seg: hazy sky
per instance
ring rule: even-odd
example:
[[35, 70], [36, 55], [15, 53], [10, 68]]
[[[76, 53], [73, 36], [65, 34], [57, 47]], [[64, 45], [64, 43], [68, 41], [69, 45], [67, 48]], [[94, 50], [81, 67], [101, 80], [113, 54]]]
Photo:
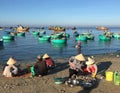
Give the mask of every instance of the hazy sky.
[[43, 25], [120, 25], [120, 0], [0, 0], [0, 25], [16, 25], [20, 24], [25, 25], [38, 25], [36, 26]]

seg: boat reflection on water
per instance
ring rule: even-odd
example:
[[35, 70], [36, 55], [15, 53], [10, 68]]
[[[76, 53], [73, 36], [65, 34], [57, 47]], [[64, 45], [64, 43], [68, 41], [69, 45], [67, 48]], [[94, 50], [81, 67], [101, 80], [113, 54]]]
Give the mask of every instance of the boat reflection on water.
[[99, 44], [101, 45], [104, 44], [106, 46], [110, 46], [111, 45], [111, 41], [103, 41], [99, 40]]
[[68, 46], [67, 45], [66, 43], [61, 44], [55, 43], [51, 43], [53, 47], [54, 50], [59, 52], [60, 55], [63, 54], [64, 49]]
[[68, 45], [65, 43], [61, 43], [63, 44], [59, 43], [61, 44], [56, 43], [52, 43], [52, 46], [55, 48], [64, 48]]
[[42, 40], [44, 41], [40, 40], [42, 41], [38, 40], [39, 43], [50, 43], [50, 41]]
[[15, 40], [3, 40], [4, 44], [5, 43], [13, 42]]

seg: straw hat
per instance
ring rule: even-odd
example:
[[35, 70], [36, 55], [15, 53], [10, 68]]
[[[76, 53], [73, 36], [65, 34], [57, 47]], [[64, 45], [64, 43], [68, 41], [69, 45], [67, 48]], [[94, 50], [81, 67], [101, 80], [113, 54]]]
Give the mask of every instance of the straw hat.
[[88, 61], [86, 61], [86, 64], [89, 65], [93, 64], [95, 62], [92, 58], [88, 57]]
[[82, 54], [78, 54], [80, 55], [75, 56], [75, 60], [76, 59], [80, 61], [85, 61], [85, 59], [83, 55]]
[[12, 65], [16, 63], [15, 59], [11, 57], [10, 57], [8, 61], [7, 62], [8, 65]]
[[48, 54], [44, 54], [43, 58], [46, 59], [44, 58], [49, 58]]

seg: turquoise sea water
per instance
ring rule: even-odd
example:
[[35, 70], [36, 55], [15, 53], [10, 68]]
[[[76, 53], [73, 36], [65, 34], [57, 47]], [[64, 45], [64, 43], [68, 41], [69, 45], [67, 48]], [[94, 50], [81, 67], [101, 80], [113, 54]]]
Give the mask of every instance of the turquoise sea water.
[[[32, 32], [34, 30], [38, 31], [38, 29], [32, 28], [31, 28], [29, 32], [26, 32], [24, 37], [15, 36], [15, 40], [13, 41], [7, 41], [2, 44], [4, 44], [3, 47], [0, 47], [0, 62], [5, 62], [10, 56], [14, 56], [16, 60], [18, 60], [20, 62], [24, 62], [24, 61], [28, 62], [29, 61], [33, 61], [35, 60], [37, 55], [42, 55], [46, 53], [52, 57], [55, 58], [64, 58], [72, 56], [77, 54], [77, 51], [75, 47], [76, 43], [75, 38], [73, 36], [73, 31], [71, 29], [67, 29], [66, 32], [66, 33], [70, 34], [70, 38], [68, 38], [67, 43], [66, 45], [54, 45], [49, 42], [42, 42], [38, 40], [38, 37], [33, 35]], [[120, 51], [120, 39], [111, 38], [113, 39], [110, 41], [99, 41], [98, 35], [103, 34], [103, 31], [99, 31], [94, 28], [96, 27], [79, 27], [75, 30], [79, 33], [89, 32], [88, 31], [88, 29], [92, 31], [92, 32], [95, 36], [95, 39], [93, 40], [89, 40], [86, 42], [82, 42], [82, 53], [85, 55], [91, 55], [100, 54], [111, 53], [115, 52]], [[111, 26], [110, 31], [116, 33], [120, 33], [120, 28], [112, 28]], [[0, 31], [0, 37], [1, 39], [4, 34], [4, 32], [5, 31], [12, 31], [9, 29], [3, 29], [5, 30], [3, 31]], [[46, 34], [51, 34], [54, 33], [46, 28], [45, 28]]]

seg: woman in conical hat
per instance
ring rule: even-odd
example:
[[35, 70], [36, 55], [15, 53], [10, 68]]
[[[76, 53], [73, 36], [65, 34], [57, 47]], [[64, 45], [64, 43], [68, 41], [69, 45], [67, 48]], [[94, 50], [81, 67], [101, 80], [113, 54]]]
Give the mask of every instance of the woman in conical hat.
[[43, 59], [48, 58], [49, 58], [49, 55], [48, 54], [44, 54]]
[[93, 59], [89, 57], [88, 56], [88, 61], [86, 61], [87, 66], [88, 65], [91, 65], [95, 63], [94, 59]]
[[[18, 68], [14, 65], [16, 62], [14, 58], [12, 57], [10, 57], [9, 60], [8, 60], [6, 65], [5, 66], [3, 70], [3, 76], [8, 77], [12, 77], [17, 75], [18, 73]], [[12, 69], [12, 70], [11, 71], [11, 69]]]
[[48, 67], [48, 69], [52, 67], [54, 67], [54, 65], [55, 65], [53, 60], [48, 54], [44, 54], [43, 58], [46, 63]]
[[95, 63], [94, 59], [93, 59], [89, 57], [88, 56], [88, 61], [86, 61], [87, 69], [88, 72], [91, 73], [91, 76], [94, 77], [96, 76], [98, 69], [97, 65]]
[[38, 55], [37, 58], [37, 60], [34, 66], [35, 71], [34, 69], [34, 71], [36, 76], [43, 76], [47, 74], [47, 72], [48, 72], [46, 63], [44, 62], [42, 56]]
[[81, 54], [80, 54], [76, 56], [72, 56], [69, 60], [69, 67], [70, 65], [69, 70], [69, 78], [71, 78], [75, 73], [76, 77], [80, 71], [81, 73], [83, 71], [82, 67], [86, 66], [84, 65], [85, 61], [84, 63], [85, 59], [84, 56]]
[[85, 61], [85, 59], [83, 55], [84, 54], [78, 54], [80, 55], [76, 55], [75, 58], [77, 60], [81, 61]]
[[8, 65], [14, 65], [16, 62], [14, 58], [12, 57], [11, 56], [7, 62]]

